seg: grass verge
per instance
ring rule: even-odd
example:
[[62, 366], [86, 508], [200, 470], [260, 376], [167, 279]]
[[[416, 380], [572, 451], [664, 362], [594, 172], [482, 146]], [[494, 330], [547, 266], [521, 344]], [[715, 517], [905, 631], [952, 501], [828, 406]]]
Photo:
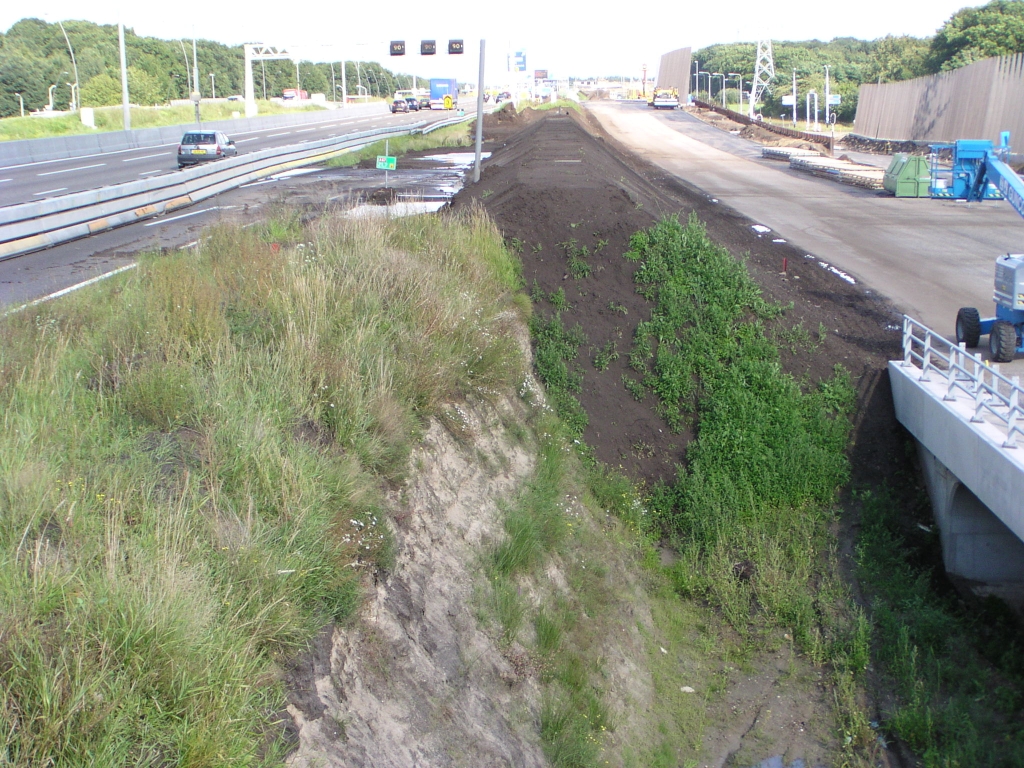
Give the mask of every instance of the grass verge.
[[[469, 146], [472, 142], [469, 132], [469, 122], [438, 129], [427, 134], [418, 134], [393, 137], [387, 141], [387, 151], [392, 156], [399, 157], [409, 152], [444, 147], [458, 147]], [[371, 160], [378, 156], [385, 154], [385, 141], [381, 140], [331, 159], [326, 162], [329, 167], [347, 167], [355, 165], [364, 160]]]
[[399, 479], [422, 420], [460, 392], [489, 398], [521, 381], [523, 361], [509, 329], [520, 272], [493, 226], [480, 215], [355, 223], [327, 217], [303, 231], [291, 220], [276, 226], [214, 229], [195, 252], [143, 258], [131, 275], [4, 319], [0, 327], [0, 725], [4, 734], [0, 763], [13, 766], [150, 765], [216, 766], [274, 764], [281, 756], [272, 739], [284, 700], [277, 662], [301, 648], [325, 622], [345, 622], [361, 602], [360, 573], [389, 565], [392, 547], [376, 490], [382, 478]]

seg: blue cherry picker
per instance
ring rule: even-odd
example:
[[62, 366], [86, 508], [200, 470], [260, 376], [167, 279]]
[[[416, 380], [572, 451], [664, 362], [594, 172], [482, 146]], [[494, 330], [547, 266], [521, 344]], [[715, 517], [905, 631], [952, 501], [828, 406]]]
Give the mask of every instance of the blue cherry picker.
[[[1009, 151], [1009, 132], [1001, 132], [999, 147], [986, 140], [961, 140], [951, 144], [931, 144], [931, 197], [964, 199], [969, 201], [1003, 198], [1024, 218], [1024, 183], [1006, 162]], [[958, 312], [956, 320], [956, 341], [977, 348], [982, 335], [988, 334], [991, 359], [996, 362], [1010, 362], [1017, 353], [1024, 352], [1024, 254], [1006, 254], [996, 258], [994, 288], [995, 316], [983, 319], [975, 307], [963, 307]], [[952, 169], [939, 168], [938, 159], [943, 150], [952, 149]]]

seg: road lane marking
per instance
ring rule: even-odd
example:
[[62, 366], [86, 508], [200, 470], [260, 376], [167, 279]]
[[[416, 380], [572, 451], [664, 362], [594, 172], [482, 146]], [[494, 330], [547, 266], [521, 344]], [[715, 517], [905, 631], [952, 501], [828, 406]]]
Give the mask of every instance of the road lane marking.
[[90, 165], [47, 172], [36, 174], [40, 177], [60, 174], [88, 169], [105, 166], [107, 163], [99, 163]]
[[8, 178], [6, 179], [0, 179], [0, 183], [4, 183], [7, 182], [12, 181], [12, 178]]
[[295, 133], [300, 133], [313, 131], [317, 130], [321, 127], [319, 126], [315, 126], [310, 128], [300, 130], [296, 130]]
[[[14, 169], [39, 165], [67, 162], [70, 160], [77, 160], [88, 159], [94, 157], [107, 156], [131, 152], [142, 151], [137, 148], [126, 149], [107, 152], [101, 152], [69, 158], [58, 158], [49, 160], [24, 163], [6, 166], [0, 166], [0, 170]], [[178, 145], [178, 141], [173, 143], [157, 145], [145, 149], [159, 148]]]
[[57, 291], [2, 313], [0, 317], [5, 317], [22, 311], [26, 309], [65, 295], [137, 267], [137, 263], [132, 263], [109, 272]]
[[144, 224], [145, 227], [149, 227], [170, 222], [181, 219], [201, 214], [206, 212], [218, 210], [220, 206], [214, 206], [212, 207], [168, 218], [160, 219], [156, 221]]
[[34, 196], [41, 196], [63, 191], [67, 190], [69, 188], [65, 187], [63, 188], [59, 188], [47, 191], [34, 193], [33, 192]]
[[160, 153], [146, 156], [131, 158], [123, 159], [122, 162], [133, 162], [137, 160], [148, 159], [169, 155], [172, 154], [169, 152], [167, 153]]
[[237, 140], [235, 142], [236, 144], [240, 143], [243, 143], [251, 141], [256, 140], [259, 138], [257, 137], [252, 137], [252, 138]]
[[292, 132], [287, 132], [275, 134], [271, 134], [266, 137], [266, 138], [270, 138], [288, 135]]
[[145, 176], [164, 172], [166, 170], [164, 169], [159, 169], [155, 170], [152, 170], [140, 173], [139, 176]]

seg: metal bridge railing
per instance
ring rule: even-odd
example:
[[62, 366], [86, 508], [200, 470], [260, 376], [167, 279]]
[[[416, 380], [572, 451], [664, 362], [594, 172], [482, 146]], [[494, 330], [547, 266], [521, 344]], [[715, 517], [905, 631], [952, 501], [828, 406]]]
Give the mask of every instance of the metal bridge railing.
[[903, 315], [903, 367], [917, 366], [922, 370], [918, 380], [923, 383], [933, 382], [933, 377], [945, 384], [946, 390], [943, 399], [952, 403], [965, 394], [973, 403], [972, 423], [995, 423], [1005, 430], [1004, 448], [1016, 449], [1018, 437], [1024, 437], [1024, 399], [1019, 376], [1008, 377], [1000, 373], [998, 364], [990, 365], [979, 356], [967, 352], [963, 344], [956, 345], [909, 316]]

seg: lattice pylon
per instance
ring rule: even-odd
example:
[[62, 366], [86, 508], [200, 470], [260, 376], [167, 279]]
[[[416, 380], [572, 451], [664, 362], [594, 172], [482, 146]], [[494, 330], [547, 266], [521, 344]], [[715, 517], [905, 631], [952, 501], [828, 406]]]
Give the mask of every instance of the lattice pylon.
[[761, 99], [765, 92], [771, 93], [770, 81], [775, 77], [771, 40], [760, 40], [757, 44], [757, 53], [754, 77], [749, 105], [749, 117], [753, 120], [755, 113], [755, 106]]

